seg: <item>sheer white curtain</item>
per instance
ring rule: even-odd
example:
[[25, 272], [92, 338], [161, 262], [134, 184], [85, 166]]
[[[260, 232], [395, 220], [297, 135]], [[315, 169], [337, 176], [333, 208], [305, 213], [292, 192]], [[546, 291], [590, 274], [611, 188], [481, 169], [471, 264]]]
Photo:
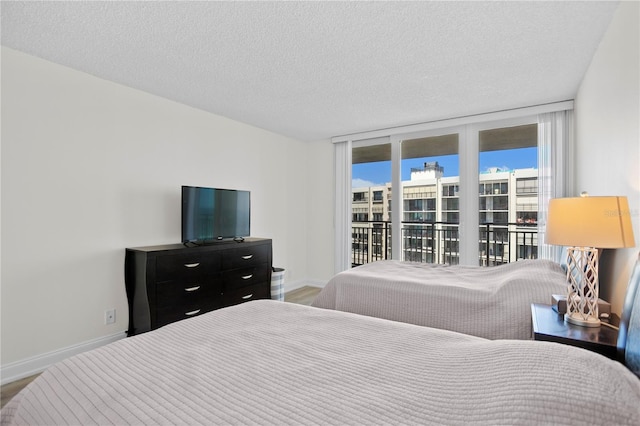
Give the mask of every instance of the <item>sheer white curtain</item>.
[[335, 242], [335, 253], [334, 264], [335, 274], [351, 268], [350, 258], [351, 252], [351, 203], [352, 191], [351, 186], [352, 178], [351, 174], [352, 164], [352, 142], [349, 140], [334, 143], [335, 187], [335, 207], [334, 220]]
[[561, 261], [561, 247], [546, 244], [545, 239], [547, 213], [549, 200], [553, 198], [565, 197], [574, 195], [574, 152], [573, 113], [572, 109], [554, 112], [538, 114], [538, 166], [539, 170], [538, 185], [538, 257], [542, 259], [548, 259], [559, 262]]

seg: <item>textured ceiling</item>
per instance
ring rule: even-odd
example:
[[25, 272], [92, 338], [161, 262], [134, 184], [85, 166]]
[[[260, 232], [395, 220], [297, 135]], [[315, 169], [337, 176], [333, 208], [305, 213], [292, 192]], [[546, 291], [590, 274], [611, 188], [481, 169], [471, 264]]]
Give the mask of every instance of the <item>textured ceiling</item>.
[[185, 2], [1, 2], [3, 45], [112, 81], [301, 140], [310, 141], [332, 136], [572, 99], [617, 6], [617, 2]]

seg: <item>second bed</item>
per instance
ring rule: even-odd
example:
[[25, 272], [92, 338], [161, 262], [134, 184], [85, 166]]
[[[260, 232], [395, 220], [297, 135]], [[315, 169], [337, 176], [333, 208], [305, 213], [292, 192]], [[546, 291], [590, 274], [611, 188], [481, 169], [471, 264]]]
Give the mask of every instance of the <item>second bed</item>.
[[312, 306], [349, 312], [419, 325], [450, 330], [491, 339], [531, 339], [531, 303], [551, 304], [552, 294], [564, 294], [566, 290], [566, 274], [558, 263], [546, 260], [525, 260], [494, 267], [454, 266], [387, 260], [366, 264], [340, 273], [331, 279], [313, 302]]

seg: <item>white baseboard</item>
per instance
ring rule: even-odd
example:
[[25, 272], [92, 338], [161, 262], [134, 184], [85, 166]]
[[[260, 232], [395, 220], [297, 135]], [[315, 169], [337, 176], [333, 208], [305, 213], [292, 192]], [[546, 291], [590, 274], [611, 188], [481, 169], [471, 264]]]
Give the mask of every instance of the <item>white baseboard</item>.
[[65, 348], [4, 365], [0, 366], [0, 384], [3, 385], [36, 374], [40, 373], [53, 364], [63, 360], [69, 357], [119, 340], [126, 336], [126, 332], [122, 331], [114, 334], [95, 339]]

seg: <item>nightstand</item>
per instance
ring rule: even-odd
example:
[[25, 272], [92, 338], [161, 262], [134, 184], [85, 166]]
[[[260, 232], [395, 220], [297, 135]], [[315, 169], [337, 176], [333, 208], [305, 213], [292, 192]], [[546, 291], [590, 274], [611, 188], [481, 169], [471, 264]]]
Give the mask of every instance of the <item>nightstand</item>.
[[[583, 327], [571, 324], [564, 321], [564, 315], [559, 314], [553, 309], [551, 305], [537, 304], [532, 304], [531, 307], [534, 340], [556, 342], [579, 347], [599, 353], [612, 359], [617, 359], [617, 344], [618, 330], [605, 325], [598, 327]], [[611, 323], [617, 327], [618, 323], [616, 322], [617, 316], [612, 316]]]

